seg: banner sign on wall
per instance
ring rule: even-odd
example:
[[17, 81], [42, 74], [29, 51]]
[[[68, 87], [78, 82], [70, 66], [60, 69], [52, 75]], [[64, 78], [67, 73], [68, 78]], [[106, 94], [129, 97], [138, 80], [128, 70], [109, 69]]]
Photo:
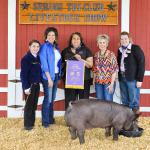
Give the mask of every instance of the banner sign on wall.
[[66, 79], [65, 88], [69, 88], [80, 89], [84, 89], [84, 75], [85, 65], [83, 61], [67, 60], [66, 76]]
[[67, 24], [86, 25], [117, 25], [118, 23], [118, 0], [53, 0], [19, 0], [19, 23], [22, 24]]

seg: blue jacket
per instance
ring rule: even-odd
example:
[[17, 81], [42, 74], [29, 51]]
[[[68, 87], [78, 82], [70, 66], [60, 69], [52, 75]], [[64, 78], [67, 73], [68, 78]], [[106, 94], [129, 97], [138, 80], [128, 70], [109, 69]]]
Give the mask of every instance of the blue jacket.
[[[40, 57], [41, 62], [42, 74], [43, 79], [48, 80], [46, 76], [45, 72], [49, 72], [50, 75], [52, 80], [54, 81], [55, 77], [55, 61], [54, 46], [52, 44], [47, 41], [41, 46], [39, 55]], [[61, 75], [61, 59], [60, 59], [57, 65], [59, 69], [59, 79]], [[60, 54], [60, 51], [57, 46], [56, 48], [59, 52]]]
[[21, 69], [20, 76], [22, 84], [22, 86], [23, 90], [27, 89], [31, 87], [31, 84], [36, 83], [42, 82], [41, 81], [41, 67], [40, 60], [39, 56], [35, 57], [30, 53], [30, 50], [21, 60]]

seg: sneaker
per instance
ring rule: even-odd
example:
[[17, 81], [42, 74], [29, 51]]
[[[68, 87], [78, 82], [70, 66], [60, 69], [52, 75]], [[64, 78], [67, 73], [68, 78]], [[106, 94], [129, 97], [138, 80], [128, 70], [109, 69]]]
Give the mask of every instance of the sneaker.
[[32, 125], [31, 127], [24, 127], [24, 129], [29, 131], [33, 129]]
[[52, 124], [53, 124], [57, 123], [55, 122], [55, 118], [52, 119]]
[[43, 124], [41, 125], [45, 128], [48, 128], [50, 126], [48, 125], [43, 125]]

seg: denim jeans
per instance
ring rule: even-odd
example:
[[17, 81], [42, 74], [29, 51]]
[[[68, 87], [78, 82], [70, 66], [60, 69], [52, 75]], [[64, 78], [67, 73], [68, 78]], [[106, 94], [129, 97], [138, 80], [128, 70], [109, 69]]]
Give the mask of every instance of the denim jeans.
[[58, 80], [58, 74], [55, 74], [55, 80], [53, 82], [53, 87], [49, 88], [51, 87], [48, 87], [48, 80], [42, 79], [42, 81], [44, 92], [44, 98], [42, 106], [42, 125], [46, 127], [50, 126], [49, 125], [49, 124], [53, 124], [54, 122], [54, 115], [53, 104], [56, 97], [57, 88]]
[[131, 109], [135, 108], [139, 108], [140, 91], [140, 90], [141, 89], [136, 87], [136, 82], [138, 81], [134, 80], [132, 81], [128, 81], [124, 78], [121, 78], [123, 79], [119, 82], [120, 84], [121, 99], [124, 106], [125, 105], [131, 108]]
[[[109, 101], [113, 101], [113, 100], [114, 89], [113, 91], [112, 93], [109, 93], [108, 89], [105, 89], [110, 85], [108, 84], [103, 84], [95, 83], [96, 97], [96, 98]], [[114, 83], [114, 88], [115, 90], [115, 85]]]

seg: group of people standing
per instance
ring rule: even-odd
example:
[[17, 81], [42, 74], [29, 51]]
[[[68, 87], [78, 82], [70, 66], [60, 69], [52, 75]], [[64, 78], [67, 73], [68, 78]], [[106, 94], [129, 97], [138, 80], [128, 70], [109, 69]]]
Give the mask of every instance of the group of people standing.
[[50, 125], [55, 123], [53, 106], [56, 96], [58, 81], [62, 79], [65, 85], [66, 76], [66, 64], [67, 60], [83, 61], [85, 65], [84, 78], [84, 89], [79, 89], [65, 88], [65, 109], [67, 109], [70, 101], [74, 101], [80, 99], [89, 99], [91, 80], [91, 70], [93, 73], [93, 83], [95, 86], [96, 94], [96, 98], [109, 101], [113, 101], [113, 96], [115, 88], [115, 82], [118, 74], [119, 78], [122, 104], [130, 107], [136, 114], [139, 110], [140, 88], [142, 85], [144, 75], [145, 67], [145, 59], [144, 54], [140, 47], [132, 43], [128, 32], [122, 32], [120, 35], [120, 46], [118, 50], [118, 54], [117, 58], [112, 51], [108, 50], [109, 40], [109, 36], [105, 34], [101, 34], [97, 36], [97, 45], [99, 50], [93, 55], [91, 51], [85, 44], [82, 37], [81, 33], [77, 32], [72, 33], [69, 40], [67, 48], [65, 48], [61, 53], [57, 43], [58, 37], [58, 32], [56, 28], [52, 27], [49, 27], [45, 30], [44, 35], [45, 40], [44, 44], [40, 45], [39, 41], [35, 40], [30, 41], [29, 46], [29, 50], [26, 55], [22, 58], [21, 63], [21, 78], [23, 90], [25, 97], [24, 120], [24, 127], [26, 130], [30, 130], [34, 127], [35, 119], [35, 113], [37, 106], [38, 98], [40, 90], [40, 83], [42, 83], [44, 92], [44, 98], [42, 106], [42, 126], [46, 128]]

